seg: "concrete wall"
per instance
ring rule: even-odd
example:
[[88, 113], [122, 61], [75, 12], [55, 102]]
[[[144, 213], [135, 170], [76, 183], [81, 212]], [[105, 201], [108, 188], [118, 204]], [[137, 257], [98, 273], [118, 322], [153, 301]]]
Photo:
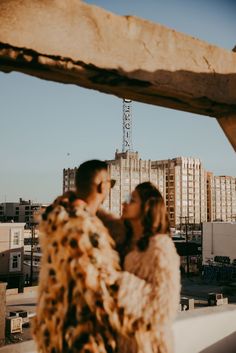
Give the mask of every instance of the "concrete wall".
[[215, 256], [230, 256], [231, 261], [236, 258], [236, 223], [213, 222], [203, 223], [203, 263], [205, 264], [208, 259], [210, 258], [214, 259]]
[[[181, 312], [178, 318], [174, 324], [175, 353], [235, 353], [236, 341], [236, 305], [228, 305], [220, 307], [198, 309], [186, 312]], [[36, 347], [33, 341], [29, 341], [19, 344], [14, 344], [14, 353], [37, 353]], [[0, 349], [0, 353], [13, 353], [13, 346], [11, 345], [1, 348]]]
[[[29, 296], [34, 295], [36, 296], [38, 288], [38, 286], [32, 286], [28, 287], [25, 287], [24, 289], [24, 293], [19, 295], [23, 298], [28, 297], [27, 295], [29, 294], [31, 295]], [[7, 297], [9, 298], [10, 295], [11, 300], [15, 299], [19, 299], [18, 289], [16, 288], [12, 288], [14, 289], [7, 289], [6, 292]], [[14, 295], [14, 299], [13, 297]]]
[[235, 353], [236, 341], [236, 305], [225, 305], [227, 306], [197, 309], [193, 311], [185, 312], [181, 313], [178, 320], [174, 323], [175, 347], [175, 353]]

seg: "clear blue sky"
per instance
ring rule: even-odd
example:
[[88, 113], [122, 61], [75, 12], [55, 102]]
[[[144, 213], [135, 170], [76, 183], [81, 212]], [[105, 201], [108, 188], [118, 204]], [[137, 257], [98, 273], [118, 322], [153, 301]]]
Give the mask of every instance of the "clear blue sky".
[[[0, 201], [18, 201], [19, 197], [40, 202], [49, 202], [62, 191], [62, 172], [64, 167], [73, 167], [85, 160], [93, 158], [113, 159], [116, 148], [122, 149], [122, 101], [116, 97], [70, 85], [58, 84], [41, 80], [17, 73], [6, 74], [0, 73], [0, 119], [1, 123], [0, 136]], [[212, 171], [217, 175], [236, 175], [235, 153], [215, 120], [210, 118], [133, 102], [133, 146], [139, 153], [141, 158], [154, 160], [186, 156], [197, 157], [201, 159], [206, 170]], [[236, 1], [222, 0], [118, 0], [120, 1], [97, 0], [86, 2], [100, 6], [121, 15], [134, 15], [145, 18], [227, 49], [231, 50], [236, 43]]]

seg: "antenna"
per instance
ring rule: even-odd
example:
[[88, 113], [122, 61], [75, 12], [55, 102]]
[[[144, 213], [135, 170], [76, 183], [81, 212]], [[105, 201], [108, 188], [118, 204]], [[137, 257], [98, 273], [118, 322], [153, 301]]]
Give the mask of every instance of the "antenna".
[[123, 137], [122, 152], [131, 151], [133, 151], [132, 138], [132, 111], [131, 109], [132, 101], [128, 99], [123, 99]]

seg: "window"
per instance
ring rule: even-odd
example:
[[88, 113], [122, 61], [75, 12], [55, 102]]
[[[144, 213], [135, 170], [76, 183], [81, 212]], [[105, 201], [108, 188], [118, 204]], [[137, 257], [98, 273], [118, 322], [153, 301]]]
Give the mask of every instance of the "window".
[[13, 241], [13, 245], [19, 245], [19, 238], [18, 234], [14, 234]]
[[31, 238], [24, 238], [24, 245], [31, 245]]
[[12, 268], [17, 269], [18, 267], [18, 256], [17, 255], [13, 255], [12, 260]]
[[11, 228], [11, 248], [14, 248], [21, 247], [22, 230], [23, 229], [15, 228]]
[[17, 271], [21, 271], [21, 253], [19, 252], [13, 252], [11, 253], [10, 254], [10, 266], [9, 271], [13, 272]]

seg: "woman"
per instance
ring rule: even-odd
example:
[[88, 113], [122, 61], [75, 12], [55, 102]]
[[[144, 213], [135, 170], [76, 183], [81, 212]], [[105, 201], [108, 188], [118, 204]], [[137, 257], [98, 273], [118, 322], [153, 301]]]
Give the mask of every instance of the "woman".
[[147, 322], [146, 330], [139, 330], [137, 327], [137, 333], [133, 339], [120, 337], [119, 342], [119, 351], [123, 353], [173, 353], [173, 346], [172, 331], [171, 327], [178, 310], [180, 287], [179, 256], [177, 255], [175, 247], [170, 235], [170, 229], [168, 217], [163, 198], [157, 188], [151, 182], [145, 182], [138, 185], [132, 193], [130, 199], [123, 204], [123, 210], [122, 217], [124, 221], [130, 225], [129, 237], [126, 237], [125, 243], [123, 249], [126, 254], [124, 257], [124, 270], [135, 275], [146, 282], [142, 290], [134, 291], [132, 281], [128, 282], [123, 284], [123, 301], [128, 300], [134, 310], [141, 310], [144, 322]]

